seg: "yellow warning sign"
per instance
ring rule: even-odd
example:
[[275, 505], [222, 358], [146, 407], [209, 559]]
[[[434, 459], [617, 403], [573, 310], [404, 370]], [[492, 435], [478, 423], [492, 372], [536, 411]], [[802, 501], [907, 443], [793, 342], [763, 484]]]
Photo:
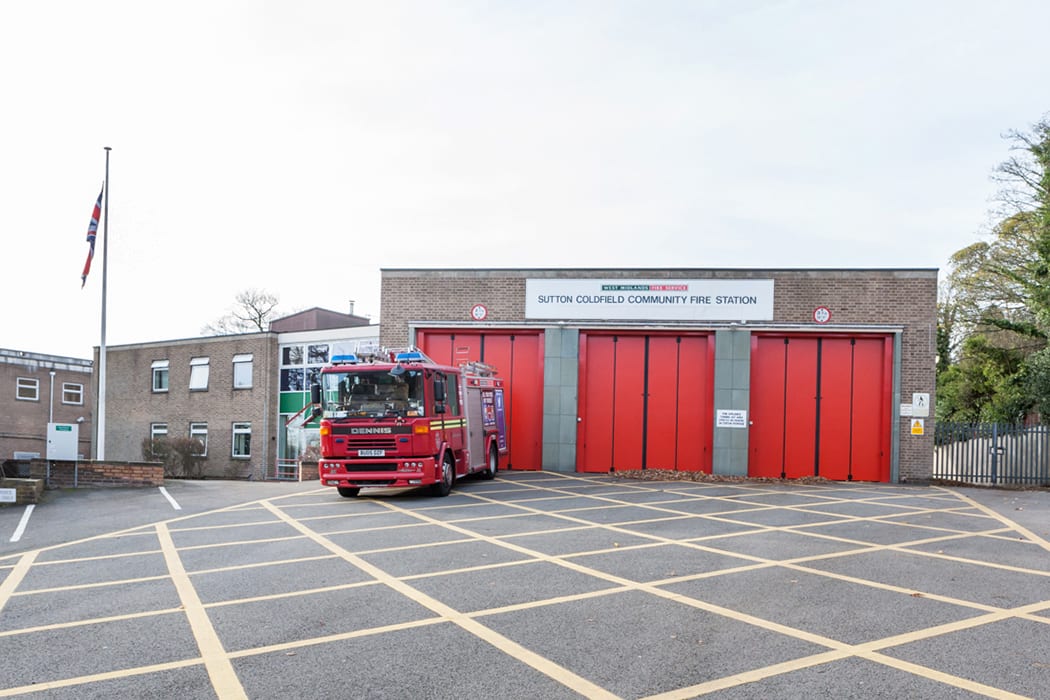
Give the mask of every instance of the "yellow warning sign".
[[924, 435], [924, 419], [912, 419], [911, 424], [911, 435]]

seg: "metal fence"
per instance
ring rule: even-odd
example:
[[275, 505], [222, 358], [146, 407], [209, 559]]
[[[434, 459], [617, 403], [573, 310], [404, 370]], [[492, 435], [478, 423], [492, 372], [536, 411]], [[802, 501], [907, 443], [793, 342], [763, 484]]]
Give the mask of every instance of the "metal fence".
[[273, 473], [267, 476], [267, 479], [293, 481], [302, 481], [302, 469], [301, 464], [298, 460], [290, 459], [277, 459], [275, 463]]
[[986, 485], [1050, 485], [1050, 425], [1016, 425], [992, 423], [952, 423], [938, 422], [935, 427], [935, 448], [933, 470], [934, 479]]

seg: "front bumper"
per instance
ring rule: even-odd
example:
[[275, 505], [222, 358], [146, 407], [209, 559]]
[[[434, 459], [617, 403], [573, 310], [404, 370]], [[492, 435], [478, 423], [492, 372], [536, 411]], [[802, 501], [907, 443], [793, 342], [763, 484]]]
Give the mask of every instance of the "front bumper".
[[436, 471], [436, 463], [433, 457], [397, 460], [383, 459], [323, 459], [319, 461], [318, 468], [320, 481], [324, 486], [359, 488], [380, 487], [412, 487], [433, 484], [441, 477]]

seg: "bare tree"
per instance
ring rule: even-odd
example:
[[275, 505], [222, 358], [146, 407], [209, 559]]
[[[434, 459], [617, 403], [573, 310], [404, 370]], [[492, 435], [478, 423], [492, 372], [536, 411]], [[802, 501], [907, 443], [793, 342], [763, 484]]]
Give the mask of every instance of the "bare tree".
[[203, 327], [201, 332], [205, 335], [228, 335], [242, 333], [260, 332], [268, 330], [270, 321], [276, 316], [276, 308], [279, 302], [277, 296], [265, 291], [252, 288], [239, 292], [235, 297], [236, 305], [230, 312]]

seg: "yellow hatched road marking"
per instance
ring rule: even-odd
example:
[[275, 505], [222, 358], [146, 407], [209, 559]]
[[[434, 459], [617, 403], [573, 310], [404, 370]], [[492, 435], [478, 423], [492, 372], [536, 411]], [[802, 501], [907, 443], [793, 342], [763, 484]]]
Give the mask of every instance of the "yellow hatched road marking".
[[183, 565], [166, 524], [162, 523], [156, 526], [157, 535], [174, 585], [181, 601], [214, 689], [220, 700], [248, 698], [227, 654]]
[[999, 521], [1012, 528], [1023, 535], [1031, 541], [1049, 552], [1050, 552], [1050, 542], [1017, 523], [1003, 516], [992, 509], [979, 503], [968, 497], [960, 493], [945, 489], [947, 492], [952, 494], [963, 500], [985, 513], [990, 517]]
[[40, 550], [33, 550], [22, 555], [11, 571], [0, 584], [0, 610], [1, 612], [32, 566]]
[[618, 697], [601, 687], [478, 622], [467, 615], [414, 588], [408, 584], [346, 550], [315, 531], [302, 524], [276, 507], [264, 504], [276, 515], [303, 534], [391, 588], [507, 654], [588, 698], [613, 700]]

